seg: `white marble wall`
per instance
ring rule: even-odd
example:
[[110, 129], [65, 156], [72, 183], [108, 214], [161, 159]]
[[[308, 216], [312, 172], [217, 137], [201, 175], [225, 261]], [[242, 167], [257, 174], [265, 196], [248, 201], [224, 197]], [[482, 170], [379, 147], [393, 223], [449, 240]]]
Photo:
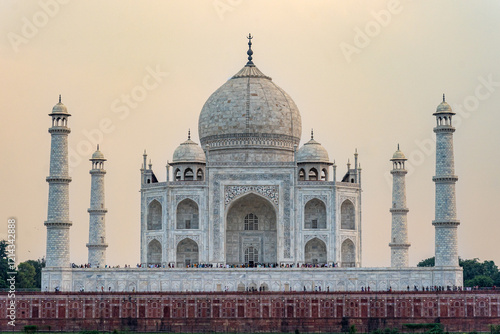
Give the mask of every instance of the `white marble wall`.
[[[341, 244], [348, 239], [352, 241], [355, 247], [355, 266], [361, 266], [361, 190], [359, 184], [325, 181], [297, 181], [297, 171], [293, 164], [282, 165], [236, 166], [207, 166], [207, 181], [194, 181], [166, 182], [150, 184], [143, 184], [141, 204], [141, 263], [147, 263], [147, 246], [154, 239], [158, 240], [162, 246], [162, 265], [177, 263], [177, 244], [187, 237], [198, 243], [200, 263], [226, 263], [226, 217], [233, 203], [239, 199], [251, 193], [258, 195], [269, 202], [276, 212], [277, 254], [277, 263], [305, 263], [305, 244], [316, 237], [326, 244], [328, 263], [341, 263]], [[199, 214], [199, 229], [178, 229], [176, 220], [178, 203], [187, 198], [198, 204]], [[315, 229], [304, 227], [304, 207], [311, 199], [317, 199], [326, 205], [326, 227]], [[147, 230], [147, 214], [148, 206], [154, 199], [162, 204], [162, 225], [160, 230]], [[340, 223], [340, 205], [346, 200], [352, 201], [355, 209], [354, 214], [355, 228], [351, 230], [342, 229]]]
[[305, 286], [308, 291], [321, 287], [322, 291], [358, 291], [369, 286], [371, 291], [385, 291], [390, 288], [394, 291], [405, 291], [409, 285], [411, 290], [415, 285], [420, 289], [427, 286], [463, 286], [463, 275], [462, 268], [446, 268], [422, 267], [420, 268], [316, 268], [312, 269], [286, 268], [267, 268], [235, 269], [215, 268], [203, 269], [199, 268], [187, 269], [156, 269], [134, 268], [94, 269], [43, 268], [42, 276], [42, 290], [53, 291], [57, 287], [64, 291], [79, 291], [83, 288], [87, 291], [101, 291], [101, 287], [106, 291], [135, 291], [141, 292], [152, 291], [217, 291], [222, 290], [237, 291], [240, 284], [246, 287], [253, 286], [259, 287], [265, 283], [271, 291], [302, 291]]

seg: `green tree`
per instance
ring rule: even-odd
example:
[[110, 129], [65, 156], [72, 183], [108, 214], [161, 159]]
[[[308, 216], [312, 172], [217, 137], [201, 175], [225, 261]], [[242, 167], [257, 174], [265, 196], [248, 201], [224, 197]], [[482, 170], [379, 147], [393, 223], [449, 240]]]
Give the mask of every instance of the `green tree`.
[[492, 278], [488, 276], [483, 275], [480, 275], [476, 276], [472, 279], [465, 281], [465, 286], [471, 287], [475, 286], [484, 287], [490, 287], [494, 285], [494, 282]]
[[45, 259], [43, 258], [36, 260], [29, 260], [25, 262], [30, 264], [34, 267], [35, 271], [35, 287], [41, 289], [41, 278], [42, 268], [46, 267], [45, 266]]
[[420, 261], [417, 265], [417, 267], [433, 267], [435, 264], [435, 258], [433, 257]]
[[[459, 260], [459, 264], [463, 267], [464, 273], [464, 282], [472, 280], [478, 276], [486, 276], [491, 278], [492, 282], [490, 286], [494, 284], [493, 280], [495, 276], [499, 272], [498, 268], [493, 261], [484, 261], [482, 264], [477, 257], [473, 259], [465, 260]], [[466, 286], [472, 286], [467, 284], [466, 284]]]
[[[459, 259], [459, 265], [463, 268], [464, 282], [464, 286], [473, 286], [490, 287], [494, 285], [500, 286], [500, 273], [498, 268], [493, 261], [488, 261], [480, 262], [478, 258], [471, 259]], [[432, 267], [435, 263], [435, 258], [433, 257], [421, 261], [416, 265], [419, 267]]]
[[36, 273], [35, 269], [33, 265], [27, 262], [23, 262], [21, 263], [20, 263], [17, 270], [18, 272], [16, 278], [17, 288], [35, 288], [36, 281], [35, 279]]
[[7, 255], [6, 251], [7, 243], [5, 240], [1, 240], [0, 243], [0, 288], [8, 288], [7, 279], [7, 272], [9, 272]]
[[500, 271], [493, 276], [495, 277], [492, 277], [494, 281], [494, 285], [498, 287], [500, 286]]

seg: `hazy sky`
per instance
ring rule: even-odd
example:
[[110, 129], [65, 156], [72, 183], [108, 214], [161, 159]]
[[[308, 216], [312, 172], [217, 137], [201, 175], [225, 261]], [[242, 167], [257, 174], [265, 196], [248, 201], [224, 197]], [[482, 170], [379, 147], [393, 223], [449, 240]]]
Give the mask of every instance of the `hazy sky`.
[[399, 142], [408, 159], [407, 195], [411, 265], [434, 254], [434, 154], [433, 114], [444, 93], [456, 112], [455, 154], [459, 228], [459, 256], [500, 262], [498, 209], [500, 197], [500, 135], [497, 127], [500, 120], [500, 5], [499, 1], [247, 1], [231, 0], [187, 1], [5, 1], [0, 1], [0, 108], [3, 119], [0, 133], [1, 179], [0, 217], [5, 221], [0, 236], [5, 238], [8, 217], [17, 218], [17, 260], [35, 259], [45, 255], [48, 184], [50, 140], [50, 112], [60, 93], [72, 116], [69, 120], [72, 182], [70, 186], [71, 260], [79, 264], [87, 261], [90, 156], [99, 142], [106, 159], [107, 253], [108, 264], [134, 264], [139, 261], [140, 215], [140, 170], [143, 150], [147, 150], [157, 177], [164, 182], [166, 164], [191, 127], [192, 138], [198, 142], [197, 126], [199, 113], [207, 98], [246, 63], [247, 35], [253, 33], [254, 64], [292, 96], [302, 114], [303, 144], [314, 127], [315, 137], [337, 162], [339, 178], [345, 173], [347, 161], [357, 147], [363, 171], [363, 266], [389, 266], [391, 185], [389, 161]]

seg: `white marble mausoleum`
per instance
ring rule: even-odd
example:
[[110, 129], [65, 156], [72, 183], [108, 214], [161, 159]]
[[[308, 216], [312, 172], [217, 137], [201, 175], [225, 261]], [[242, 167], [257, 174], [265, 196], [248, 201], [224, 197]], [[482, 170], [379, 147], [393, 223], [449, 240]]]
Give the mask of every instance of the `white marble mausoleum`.
[[49, 183], [49, 204], [47, 225], [47, 265], [42, 274], [42, 289], [136, 291], [209, 291], [258, 289], [278, 291], [310, 289], [337, 290], [358, 290], [369, 286], [374, 290], [406, 290], [408, 286], [462, 286], [462, 270], [458, 265], [456, 230], [459, 224], [455, 216], [455, 183], [457, 179], [453, 172], [452, 111], [444, 99], [435, 112], [438, 160], [436, 171], [436, 221], [436, 268], [408, 268], [408, 242], [405, 173], [405, 155], [398, 149], [392, 158], [394, 185], [392, 202], [387, 202], [393, 217], [391, 236], [387, 236], [391, 252], [391, 268], [363, 268], [362, 263], [362, 180], [357, 151], [353, 148], [354, 158], [345, 168], [337, 168], [324, 147], [314, 139], [312, 130], [310, 140], [301, 145], [302, 126], [300, 113], [292, 98], [269, 77], [260, 71], [253, 62], [249, 35], [248, 63], [212, 94], [201, 109], [198, 125], [200, 144], [192, 141], [189, 133], [186, 140], [179, 145], [167, 165], [166, 181], [159, 182], [144, 152], [141, 174], [141, 233], [141, 268], [106, 268], [106, 251], [104, 177], [104, 154], [98, 149], [91, 158], [92, 168], [90, 172], [92, 180], [88, 250], [90, 268], [71, 268], [69, 254], [69, 186], [67, 142], [70, 131], [67, 125], [70, 114], [61, 101], [53, 108], [51, 133], [52, 141]]

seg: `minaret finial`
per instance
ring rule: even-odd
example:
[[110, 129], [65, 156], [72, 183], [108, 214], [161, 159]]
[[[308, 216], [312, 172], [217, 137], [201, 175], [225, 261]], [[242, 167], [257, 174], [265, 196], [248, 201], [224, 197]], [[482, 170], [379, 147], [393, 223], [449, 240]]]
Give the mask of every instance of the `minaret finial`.
[[246, 65], [247, 66], [254, 66], [254, 62], [253, 64], [252, 59], [253, 52], [251, 48], [252, 44], [251, 39], [252, 41], [252, 37], [253, 38], [249, 32], [248, 38], [248, 44], [249, 48], [247, 52], [248, 57], [248, 61]]
[[314, 136], [313, 129], [311, 129], [311, 139], [314, 139]]
[[61, 103], [61, 94], [59, 94], [59, 103]]
[[443, 92], [443, 102], [445, 102], [445, 94]]
[[400, 149], [400, 147], [399, 142], [397, 146], [398, 152]]
[[99, 144], [97, 144], [97, 151], [99, 151]]
[[188, 140], [190, 140], [190, 129], [188, 129]]

